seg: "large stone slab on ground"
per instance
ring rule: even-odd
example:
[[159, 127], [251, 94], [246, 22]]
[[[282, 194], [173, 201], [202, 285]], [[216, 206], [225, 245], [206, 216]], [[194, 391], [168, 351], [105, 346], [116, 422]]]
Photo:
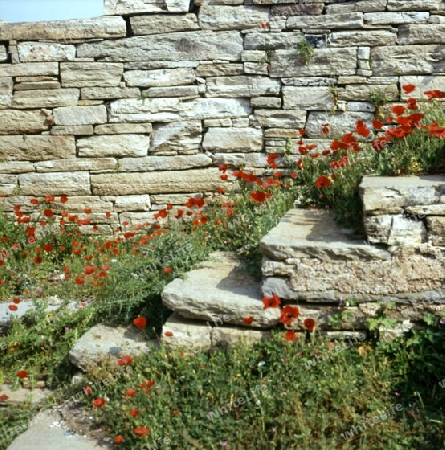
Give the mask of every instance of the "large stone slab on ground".
[[43, 389], [39, 388], [31, 389], [21, 387], [13, 391], [10, 384], [2, 384], [0, 387], [0, 395], [7, 395], [8, 399], [1, 401], [0, 405], [3, 406], [15, 405], [15, 406], [23, 404], [24, 402], [39, 403], [45, 400], [52, 392], [48, 389]]
[[240, 262], [229, 255], [219, 253], [214, 255], [216, 261], [207, 261], [202, 268], [190, 271], [185, 279], [177, 278], [167, 285], [161, 294], [164, 305], [186, 318], [199, 319], [209, 322], [210, 326], [220, 323], [233, 324], [244, 326], [243, 319], [252, 316], [254, 320], [250, 327], [271, 327], [277, 324], [280, 316], [279, 308], [271, 308], [265, 309], [261, 300], [260, 285], [240, 267]]
[[69, 352], [69, 358], [72, 363], [84, 371], [88, 371], [88, 368], [96, 367], [99, 361], [114, 361], [117, 365], [117, 360], [125, 355], [136, 356], [149, 354], [153, 349], [154, 341], [147, 341], [142, 332], [132, 325], [125, 327], [110, 327], [100, 324], [98, 324], [85, 333], [74, 345]]

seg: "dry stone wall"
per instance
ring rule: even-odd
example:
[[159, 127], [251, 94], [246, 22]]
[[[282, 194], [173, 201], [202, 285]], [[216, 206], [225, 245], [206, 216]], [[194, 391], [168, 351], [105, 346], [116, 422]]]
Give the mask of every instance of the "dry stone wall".
[[[445, 2], [441, 0], [368, 0], [364, 1], [318, 0], [161, 0], [105, 0], [104, 16], [92, 19], [29, 23], [0, 23], [0, 193], [6, 197], [5, 208], [12, 211], [13, 204], [29, 205], [30, 197], [44, 195], [69, 195], [72, 211], [80, 211], [88, 204], [96, 214], [94, 219], [105, 232], [120, 221], [140, 222], [150, 220], [154, 212], [168, 203], [181, 206], [190, 194], [209, 196], [222, 185], [217, 166], [223, 163], [257, 169], [265, 166], [267, 153], [282, 152], [286, 138], [294, 139], [294, 153], [297, 158], [298, 128], [307, 128], [309, 142], [317, 144], [316, 152], [325, 149], [329, 143], [321, 133], [320, 123], [331, 122], [331, 134], [350, 130], [358, 118], [369, 124], [375, 113], [372, 92], [379, 94], [394, 102], [406, 99], [399, 86], [410, 83], [420, 86], [411, 96], [424, 100], [422, 90], [443, 88], [445, 77]], [[305, 65], [297, 46], [304, 37], [315, 49], [314, 59]]]

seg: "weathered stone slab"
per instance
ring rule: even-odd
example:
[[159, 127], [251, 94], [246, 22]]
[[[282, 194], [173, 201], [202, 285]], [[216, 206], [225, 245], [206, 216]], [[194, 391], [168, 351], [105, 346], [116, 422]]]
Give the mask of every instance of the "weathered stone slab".
[[321, 87], [291, 86], [285, 85], [282, 90], [283, 96], [283, 109], [328, 110], [332, 107], [333, 103], [332, 95], [327, 87]]
[[32, 63], [10, 64], [4, 64], [0, 65], [0, 77], [15, 77], [30, 76], [53, 75], [58, 75], [59, 71], [58, 67], [58, 63], [54, 62], [42, 62], [38, 63]]
[[179, 86], [157, 87], [153, 87], [143, 91], [143, 92], [148, 98], [161, 97], [199, 97], [199, 90], [198, 86], [192, 85], [188, 85], [184, 86]]
[[151, 201], [149, 195], [135, 195], [131, 196], [120, 196], [115, 198], [114, 207], [114, 211], [118, 212], [131, 211], [143, 211], [148, 212], [151, 208]]
[[321, 138], [325, 137], [322, 133], [322, 123], [330, 123], [330, 132], [329, 136], [341, 136], [346, 133], [351, 132], [354, 128], [357, 120], [363, 120], [367, 125], [369, 129], [372, 129], [371, 121], [374, 117], [373, 113], [357, 112], [352, 111], [342, 112], [337, 112], [332, 115], [328, 112], [310, 111], [306, 127], [309, 138]]
[[243, 49], [243, 41], [238, 31], [230, 31], [216, 32], [204, 30], [203, 31], [179, 32], [148, 36], [139, 36], [118, 40], [111, 40], [95, 43], [90, 43], [77, 46], [77, 57], [108, 58], [115, 61], [137, 61], [146, 59], [148, 53], [152, 61], [182, 61], [199, 60], [240, 61], [240, 55]]
[[295, 28], [302, 29], [335, 29], [340, 28], [344, 29], [357, 28], [362, 28], [363, 24], [363, 13], [359, 12], [333, 14], [318, 16], [303, 16], [289, 17], [286, 21], [286, 28], [295, 29]]
[[184, 31], [191, 31], [200, 29], [196, 15], [192, 13], [178, 16], [176, 15], [164, 15], [136, 16], [130, 17], [131, 28], [135, 36], [142, 35], [146, 35]]
[[93, 135], [93, 125], [78, 125], [76, 126], [53, 126], [50, 131], [50, 134], [56, 136], [67, 136], [72, 135], [76, 136]]
[[81, 89], [81, 99], [108, 99], [131, 98], [138, 98], [140, 95], [140, 91], [138, 88], [118, 87], [100, 87], [86, 87]]
[[211, 338], [212, 346], [235, 346], [241, 340], [250, 345], [272, 337], [271, 331], [265, 330], [246, 329], [239, 327], [226, 327], [228, 326], [221, 327], [217, 326], [212, 328]]
[[206, 80], [206, 97], [221, 97], [225, 98], [230, 97], [248, 97], [264, 95], [279, 95], [281, 84], [279, 80], [273, 80], [267, 77], [241, 76], [234, 76], [232, 77], [208, 77]]
[[18, 178], [17, 175], [5, 174], [1, 174], [0, 177], [0, 195], [5, 196], [13, 195], [14, 191], [17, 187]]
[[386, 214], [389, 209], [393, 210], [395, 208], [422, 205], [430, 205], [439, 203], [442, 192], [445, 192], [445, 176], [411, 176], [407, 177], [364, 177], [359, 189], [363, 204], [365, 214], [375, 215]]
[[0, 136], [0, 158], [6, 160], [17, 160], [34, 161], [56, 159], [74, 158], [76, 154], [74, 137], [26, 135], [16, 135], [14, 136]]
[[286, 109], [285, 111], [281, 110], [268, 110], [255, 110], [255, 118], [262, 127], [291, 128], [291, 129], [300, 128], [304, 128], [306, 121], [306, 111], [302, 109], [296, 110]]
[[75, 158], [77, 159], [54, 160], [35, 163], [34, 165], [37, 172], [65, 172], [88, 171], [92, 173], [97, 172], [108, 172], [117, 169], [117, 160], [113, 158]]
[[17, 83], [13, 86], [15, 91], [30, 90], [43, 90], [56, 89], [60, 89], [61, 87], [60, 83], [57, 81], [44, 81], [40, 82], [25, 82]]
[[370, 243], [374, 244], [378, 243], [387, 244], [390, 235], [392, 223], [393, 215], [380, 215], [378, 216], [366, 216], [364, 219], [364, 226], [366, 234], [367, 239]]
[[[244, 41], [244, 50], [271, 50], [297, 48], [298, 43], [301, 42], [304, 35], [300, 32], [288, 32], [284, 33], [276, 32], [269, 32], [266, 36], [264, 32], [256, 31], [252, 31], [245, 34]], [[297, 4], [292, 6], [298, 6]]]
[[408, 214], [415, 217], [423, 218], [430, 215], [435, 216], [440, 216], [445, 215], [445, 204], [434, 204], [432, 205], [420, 206], [416, 206], [408, 207], [405, 209]]
[[431, 216], [426, 218], [426, 222], [429, 234], [431, 238], [433, 245], [440, 246], [445, 246], [445, 217], [441, 216]]
[[240, 117], [247, 117], [251, 112], [248, 99], [200, 98], [183, 101], [173, 98], [155, 98], [150, 101], [143, 101], [135, 99], [124, 99], [115, 101], [110, 104], [110, 122], [168, 122], [182, 120], [201, 120], [211, 118]]
[[427, 233], [424, 223], [421, 221], [413, 221], [402, 216], [393, 216], [392, 221], [391, 228], [387, 243], [389, 245], [404, 245], [412, 247], [425, 242]]
[[179, 68], [177, 69], [160, 69], [145, 71], [138, 70], [125, 72], [124, 78], [128, 86], [133, 86], [145, 87], [156, 86], [168, 86], [192, 84], [195, 80], [194, 70], [191, 68]]
[[78, 157], [99, 157], [114, 156], [119, 157], [128, 156], [133, 157], [142, 156], [146, 156], [150, 145], [150, 137], [138, 134], [134, 135], [128, 134], [123, 135], [113, 135], [109, 136], [105, 135], [98, 136], [94, 136], [77, 140]]
[[411, 84], [415, 86], [415, 90], [408, 95], [404, 93], [403, 88], [401, 91], [401, 99], [404, 100], [411, 98], [421, 99], [424, 100], [428, 98], [424, 93], [425, 91], [432, 90], [443, 90], [445, 83], [445, 75], [431, 76], [425, 75], [420, 76], [400, 76], [400, 85], [402, 86], [407, 84]]
[[[323, 3], [317, 2], [318, 3], [306, 4], [294, 4], [286, 5], [272, 6], [270, 15], [275, 18], [276, 17], [300, 16], [311, 15], [309, 16], [321, 15], [324, 7]], [[259, 1], [258, 4], [266, 4]], [[258, 1], [254, 0], [254, 5]]]
[[182, 318], [176, 311], [168, 319], [164, 325], [161, 340], [164, 346], [171, 349], [181, 348], [193, 351], [210, 349], [212, 345], [211, 335], [212, 331], [212, 327], [201, 321]]
[[122, 78], [123, 70], [123, 64], [117, 63], [87, 62], [71, 62], [67, 63], [61, 63], [61, 79], [63, 87], [82, 87], [97, 86], [101, 87], [110, 86], [119, 86]]
[[253, 97], [255, 98], [251, 98], [250, 103], [253, 108], [271, 108], [275, 109], [281, 107], [281, 98], [271, 97]]
[[178, 193], [185, 192], [204, 192], [215, 191], [224, 184], [220, 179], [220, 171], [216, 168], [208, 168], [199, 170], [175, 171], [152, 172], [140, 173], [125, 173], [109, 174], [91, 175], [91, 181], [94, 195], [119, 195], [158, 194], [174, 192]]
[[13, 94], [12, 96], [12, 91], [4, 91], [0, 90], [0, 110], [7, 109], [11, 108], [12, 104], [12, 100]]
[[421, 25], [417, 24], [407, 25], [399, 27], [398, 40], [398, 44], [406, 45], [417, 44], [445, 44], [445, 24], [437, 24]]
[[388, 99], [388, 101], [398, 101], [399, 97], [399, 91], [396, 83], [388, 85], [380, 85], [376, 84], [372, 85], [368, 84], [358, 84], [348, 85], [344, 88], [338, 89], [338, 99], [346, 101], [371, 101], [371, 97], [373, 92], [378, 93], [382, 95]]
[[359, 1], [347, 2], [346, 3], [330, 4], [326, 5], [326, 14], [336, 14], [350, 12], [363, 12], [384, 11], [386, 7], [387, 0], [368, 0], [364, 1], [360, 0]]
[[0, 41], [15, 40], [57, 40], [59, 41], [73, 39], [110, 38], [126, 37], [126, 25], [125, 20], [121, 17], [107, 17], [103, 16], [90, 19], [82, 19], [38, 22], [34, 22], [31, 27], [28, 22], [16, 23], [7, 23], [1, 26], [0, 31]]
[[356, 30], [352, 31], [340, 31], [331, 33], [330, 42], [331, 46], [336, 47], [349, 47], [354, 45], [373, 46], [378, 46], [395, 45], [397, 40], [397, 34], [387, 30]]
[[88, 331], [74, 344], [69, 353], [69, 358], [72, 364], [85, 371], [97, 367], [99, 361], [113, 361], [118, 367], [117, 360], [125, 355], [136, 356], [149, 354], [153, 349], [152, 344], [144, 338], [144, 333], [132, 325], [125, 327], [112, 328], [99, 324], [93, 327]]
[[76, 53], [76, 49], [74, 45], [64, 45], [57, 43], [29, 42], [22, 42], [16, 45], [21, 63], [31, 62], [48, 61], [71, 61], [75, 59]]
[[79, 89], [53, 89], [49, 90], [28, 90], [15, 92], [12, 101], [12, 107], [17, 108], [46, 108], [66, 106], [75, 106], [80, 96], [80, 92]]
[[387, 7], [388, 11], [435, 11], [440, 9], [441, 0], [388, 0]]
[[105, 123], [107, 120], [107, 112], [105, 106], [100, 105], [98, 106], [85, 106], [61, 107], [54, 110], [55, 125], [91, 125]]
[[306, 66], [302, 60], [301, 56], [294, 50], [276, 50], [271, 56], [271, 62], [270, 77], [315, 77], [337, 75], [355, 75], [357, 63], [357, 50], [354, 48], [327, 48], [325, 49], [316, 49], [314, 57], [310, 64]]
[[212, 164], [212, 159], [204, 154], [197, 155], [193, 155], [157, 156], [149, 156], [141, 158], [123, 158], [119, 160], [119, 172], [138, 172], [170, 170], [184, 170], [192, 168], [201, 168], [206, 167]]
[[7, 50], [5, 46], [0, 46], [0, 62], [3, 62], [8, 60], [8, 55]]
[[250, 128], [210, 127], [204, 137], [203, 146], [204, 150], [215, 152], [260, 152], [262, 148], [262, 132], [260, 129]]
[[200, 147], [201, 141], [202, 126], [201, 121], [181, 121], [165, 124], [157, 124], [153, 125], [153, 130], [150, 151], [154, 152], [167, 151], [183, 152], [193, 150], [198, 151]]
[[153, 12], [163, 13], [167, 12], [174, 13], [186, 13], [189, 9], [189, 0], [168, 0], [164, 1], [158, 0], [105, 0], [104, 13], [106, 15], [125, 15], [141, 13], [155, 13]]
[[[261, 300], [260, 285], [243, 270], [239, 268], [240, 262], [231, 257], [220, 254], [216, 254], [217, 261], [207, 261], [202, 268], [190, 271], [186, 279], [177, 278], [167, 285], [161, 294], [164, 305], [186, 318], [199, 319], [209, 322], [209, 326], [227, 324], [243, 325], [243, 318], [253, 316], [254, 320], [251, 327], [270, 327], [278, 323], [280, 312], [279, 308], [265, 308]], [[200, 295], [195, 294], [200, 291]]]
[[257, 153], [232, 153], [228, 154], [222, 153], [217, 153], [212, 155], [213, 165], [227, 164], [234, 167], [238, 166], [243, 165], [248, 168], [253, 167], [264, 168], [267, 163], [267, 159], [266, 155]]
[[29, 162], [25, 162], [14, 161], [10, 162], [4, 162], [0, 163], [0, 173], [11, 174], [24, 173], [29, 172], [33, 172], [34, 170], [34, 165]]
[[208, 77], [231, 76], [241, 75], [244, 73], [243, 64], [201, 64], [196, 68], [195, 73], [197, 77]]
[[423, 22], [427, 22], [430, 15], [428, 12], [381, 12], [377, 13], [366, 13], [364, 16], [365, 23], [372, 25], [397, 25]]
[[86, 195], [91, 194], [90, 186], [89, 173], [87, 172], [54, 172], [52, 173], [34, 173], [19, 175], [19, 180], [21, 191], [23, 195]]
[[[29, 401], [33, 404], [39, 403], [45, 400], [51, 393], [50, 389], [45, 389], [37, 388], [31, 389], [20, 387], [16, 390], [13, 390], [11, 384], [0, 384], [0, 394], [9, 396], [7, 400], [2, 400], [2, 406], [8, 406], [12, 405], [17, 406], [23, 406], [24, 403]], [[12, 426], [11, 428], [11, 435], [12, 433]], [[27, 428], [25, 427], [23, 431]]]
[[151, 123], [141, 124], [122, 123], [122, 124], [117, 123], [115, 124], [111, 124], [99, 125], [94, 128], [94, 133], [98, 135], [102, 135], [127, 134], [150, 134], [152, 131], [152, 127]]
[[371, 65], [374, 76], [389, 76], [395, 73], [401, 73], [405, 75], [427, 74], [445, 72], [445, 45], [425, 45], [421, 46], [411, 45], [404, 45], [398, 46], [376, 47], [371, 50]]
[[256, 28], [261, 23], [268, 22], [269, 18], [269, 9], [260, 6], [242, 5], [238, 6], [222, 5], [211, 5], [206, 3], [200, 7], [199, 22], [202, 29], [207, 30], [235, 30], [252, 28]]

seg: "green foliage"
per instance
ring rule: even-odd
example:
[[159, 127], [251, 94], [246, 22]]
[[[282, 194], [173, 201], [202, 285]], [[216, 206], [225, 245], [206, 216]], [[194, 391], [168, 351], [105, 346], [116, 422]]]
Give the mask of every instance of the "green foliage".
[[304, 38], [297, 44], [297, 52], [301, 57], [303, 63], [307, 66], [310, 64], [313, 59], [315, 55], [315, 52], [314, 47], [307, 42], [306, 37], [302, 37]]

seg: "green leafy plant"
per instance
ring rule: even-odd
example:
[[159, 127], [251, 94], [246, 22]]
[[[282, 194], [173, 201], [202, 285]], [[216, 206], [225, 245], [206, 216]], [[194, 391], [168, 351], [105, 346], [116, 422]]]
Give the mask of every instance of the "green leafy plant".
[[301, 57], [301, 59], [304, 65], [308, 66], [311, 62], [313, 59], [315, 55], [315, 51], [313, 46], [307, 42], [306, 37], [302, 37], [304, 38], [297, 44], [297, 52]]

